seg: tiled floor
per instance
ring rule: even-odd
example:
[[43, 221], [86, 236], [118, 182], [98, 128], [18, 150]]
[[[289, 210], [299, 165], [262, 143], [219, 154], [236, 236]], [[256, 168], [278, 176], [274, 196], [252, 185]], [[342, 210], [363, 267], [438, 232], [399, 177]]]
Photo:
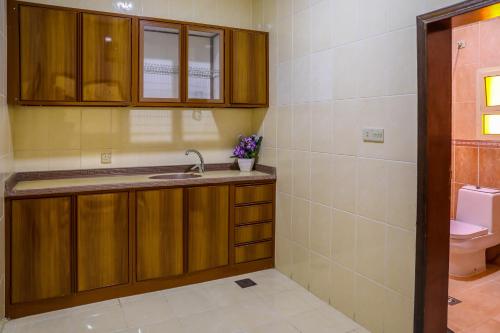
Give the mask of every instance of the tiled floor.
[[[368, 332], [348, 318], [308, 292], [299, 285], [275, 270], [267, 270], [235, 277], [152, 293], [123, 298], [9, 321], [4, 328], [4, 333], [78, 333], [83, 332], [112, 333], [221, 333], [225, 332], [244, 333], [361, 333]], [[258, 285], [241, 290], [233, 281], [249, 277], [255, 281]]]
[[496, 333], [500, 332], [500, 267], [496, 266], [489, 266], [487, 271], [476, 278], [472, 279], [454, 279], [450, 278], [449, 295], [463, 302], [453, 306], [448, 306], [448, 326], [456, 333]]

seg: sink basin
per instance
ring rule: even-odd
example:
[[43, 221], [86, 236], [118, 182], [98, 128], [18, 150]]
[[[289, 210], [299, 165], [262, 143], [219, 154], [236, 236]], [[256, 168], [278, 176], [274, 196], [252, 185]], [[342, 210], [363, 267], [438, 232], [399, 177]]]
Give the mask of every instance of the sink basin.
[[188, 173], [173, 173], [171, 174], [165, 174], [157, 175], [149, 177], [151, 179], [171, 180], [180, 179], [185, 179], [198, 178], [202, 176], [198, 174]]

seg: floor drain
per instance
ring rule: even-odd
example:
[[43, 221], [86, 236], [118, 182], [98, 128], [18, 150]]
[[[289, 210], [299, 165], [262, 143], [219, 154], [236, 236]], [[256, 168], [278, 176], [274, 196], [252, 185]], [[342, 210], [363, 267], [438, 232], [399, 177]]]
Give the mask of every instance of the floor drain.
[[246, 278], [248, 279], [244, 279], [236, 281], [234, 282], [237, 284], [242, 288], [246, 288], [248, 287], [255, 286], [256, 284], [253, 280]]
[[457, 304], [461, 303], [461, 301], [453, 297], [449, 296], [448, 299], [448, 305], [452, 306]]

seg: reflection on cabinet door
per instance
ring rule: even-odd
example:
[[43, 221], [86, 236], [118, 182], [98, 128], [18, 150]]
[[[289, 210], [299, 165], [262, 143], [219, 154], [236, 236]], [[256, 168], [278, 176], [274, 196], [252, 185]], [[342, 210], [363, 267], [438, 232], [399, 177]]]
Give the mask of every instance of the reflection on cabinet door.
[[267, 101], [267, 36], [264, 32], [232, 30], [232, 42], [231, 47], [232, 53], [231, 72], [232, 79], [231, 92], [231, 103], [240, 104], [265, 105]]
[[189, 272], [197, 271], [222, 266], [228, 264], [229, 196], [229, 190], [228, 186], [211, 186], [207, 187], [198, 187], [188, 189], [188, 252], [188, 268]]
[[176, 189], [170, 189], [139, 191], [137, 193], [137, 221], [137, 280], [141, 281], [149, 279], [161, 278], [183, 274], [184, 249], [183, 242], [184, 231], [183, 228], [183, 189], [178, 188]]
[[187, 95], [188, 102], [217, 103], [224, 103], [224, 30], [188, 26], [187, 49], [188, 56], [187, 77]]
[[80, 195], [77, 199], [77, 291], [83, 291], [127, 283], [129, 271], [129, 245], [128, 192], [119, 193], [88, 195]]
[[128, 102], [131, 98], [131, 19], [127, 18], [83, 13], [83, 49], [82, 61], [83, 65], [82, 72], [82, 97], [83, 101], [94, 102]]
[[69, 197], [59, 198], [16, 200], [12, 201], [11, 238], [11, 303], [19, 303], [69, 295], [71, 291], [71, 272], [70, 268], [71, 254], [71, 201]]
[[76, 12], [27, 6], [20, 6], [20, 72], [21, 100], [28, 101], [76, 101], [77, 97], [77, 16]]
[[149, 21], [140, 21], [140, 71], [139, 73], [140, 101], [147, 102], [181, 102], [181, 79], [180, 73], [181, 63], [181, 25]]

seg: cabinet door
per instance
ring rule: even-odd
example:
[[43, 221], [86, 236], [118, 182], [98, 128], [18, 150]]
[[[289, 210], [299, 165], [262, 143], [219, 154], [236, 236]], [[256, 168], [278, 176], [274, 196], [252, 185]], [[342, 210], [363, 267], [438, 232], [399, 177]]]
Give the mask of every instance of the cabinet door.
[[183, 189], [165, 189], [161, 190], [141, 191], [137, 193], [137, 216], [136, 220], [137, 226], [137, 280], [140, 281], [150, 279], [167, 277], [182, 274], [184, 257], [183, 252], [183, 234]]
[[267, 89], [268, 91], [267, 80], [268, 73], [267, 64], [267, 34], [259, 32], [234, 30], [232, 33], [231, 52], [232, 56], [231, 69], [231, 103], [236, 104], [266, 105], [267, 101]]
[[20, 6], [20, 74], [21, 100], [30, 101], [77, 101], [77, 14], [71, 11], [25, 6]]
[[188, 102], [201, 103], [224, 103], [224, 30], [206, 28], [189, 26], [187, 36], [187, 55], [188, 59], [187, 74], [187, 98]]
[[181, 25], [148, 21], [140, 21], [140, 60], [141, 66], [139, 74], [140, 102], [181, 102], [181, 77], [180, 73], [181, 63]]
[[78, 196], [77, 205], [77, 291], [83, 291], [127, 283], [129, 267], [129, 242], [128, 193], [114, 193], [110, 194], [84, 195]]
[[188, 191], [188, 221], [188, 268], [190, 272], [202, 270], [229, 264], [228, 263], [228, 257], [229, 191], [228, 186], [211, 186], [209, 187], [202, 187], [190, 188]]
[[131, 20], [128, 18], [83, 13], [83, 37], [82, 76], [83, 101], [98, 102], [125, 102], [130, 101], [131, 97]]
[[19, 303], [63, 296], [71, 294], [71, 198], [51, 198], [47, 199], [18, 200], [12, 201], [11, 240], [11, 303]]

